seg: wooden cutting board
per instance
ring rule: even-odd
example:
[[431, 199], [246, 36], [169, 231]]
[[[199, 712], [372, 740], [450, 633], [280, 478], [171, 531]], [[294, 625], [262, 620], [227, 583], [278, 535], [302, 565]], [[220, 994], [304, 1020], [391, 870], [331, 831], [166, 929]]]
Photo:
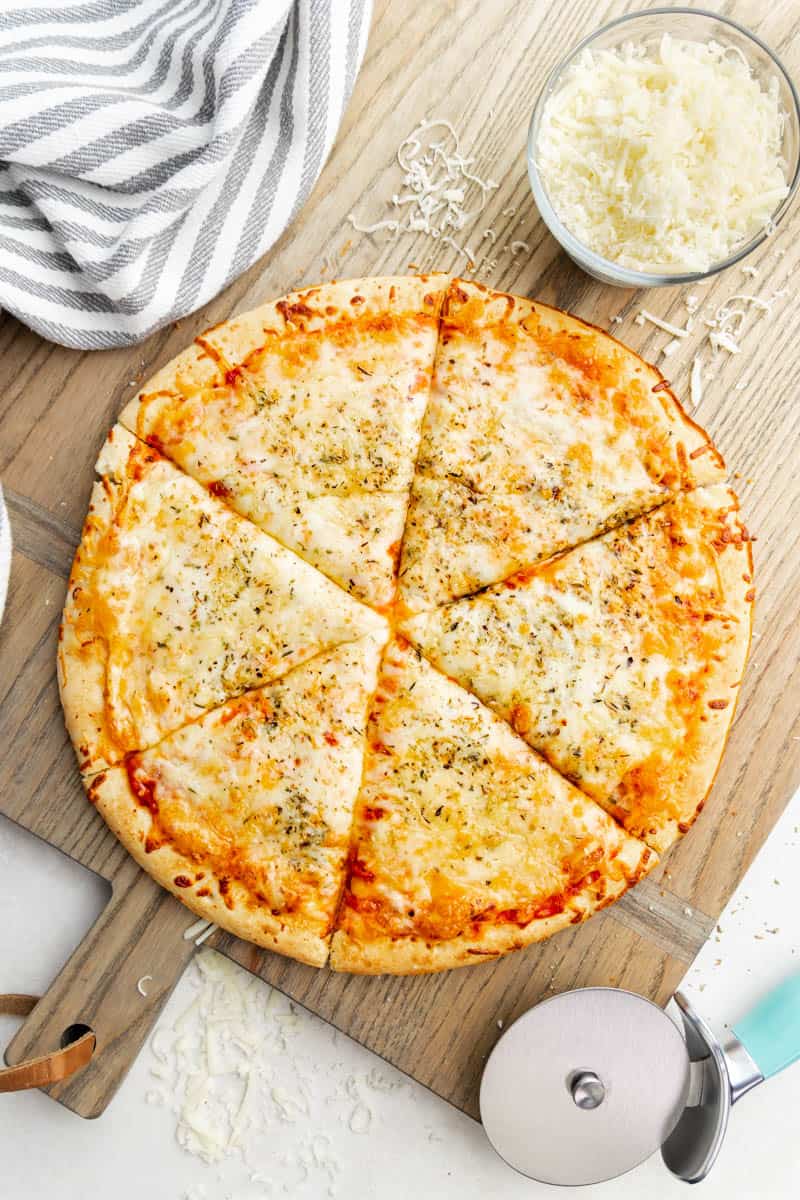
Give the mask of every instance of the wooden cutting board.
[[[0, 633], [0, 811], [112, 882], [112, 901], [8, 1048], [10, 1063], [56, 1046], [67, 1026], [86, 1023], [96, 1030], [99, 1051], [86, 1071], [50, 1091], [59, 1101], [86, 1117], [101, 1113], [128, 1069], [194, 948], [181, 935], [194, 918], [136, 868], [85, 800], [61, 716], [55, 677], [56, 635], [70, 562], [86, 510], [98, 448], [127, 397], [205, 327], [300, 285], [326, 278], [382, 274], [416, 267], [463, 272], [466, 264], [454, 251], [415, 234], [396, 241], [356, 234], [345, 218], [352, 210], [364, 224], [380, 220], [401, 179], [393, 158], [398, 145], [423, 116], [451, 118], [481, 173], [502, 184], [468, 242], [479, 246], [483, 228], [494, 226], [498, 241], [476, 278], [557, 305], [611, 330], [653, 361], [669, 336], [632, 320], [642, 305], [682, 326], [686, 290], [667, 289], [642, 295], [599, 286], [571, 265], [539, 222], [527, 183], [524, 150], [528, 115], [548, 69], [585, 33], [629, 6], [584, 0], [460, 0], [414, 5], [378, 2], [367, 57], [333, 155], [303, 213], [270, 254], [203, 310], [130, 350], [83, 354], [47, 344], [7, 315], [0, 319], [0, 473], [10, 508], [15, 548], [8, 607]], [[652, 877], [616, 906], [579, 928], [496, 963], [422, 978], [351, 978], [305, 968], [220, 933], [208, 942], [474, 1116], [479, 1075], [499, 1028], [551, 991], [593, 984], [623, 986], [665, 1003], [714, 926], [720, 912], [800, 779], [800, 402], [800, 317], [792, 281], [800, 262], [800, 205], [754, 260], [760, 274], [752, 280], [736, 269], [696, 290], [710, 312], [734, 292], [755, 292], [764, 297], [789, 288], [743, 339], [743, 352], [706, 367], [706, 392], [696, 415], [724, 451], [756, 542], [756, 639], [731, 740], [712, 796], [696, 826]], [[754, 0], [723, 6], [775, 48], [800, 79], [799, 11], [795, 0], [765, 6]], [[699, 328], [662, 366], [685, 398], [692, 355], [704, 332]], [[5, 964], [0, 990], [14, 990], [13, 964]], [[135, 986], [143, 975], [153, 976], [146, 1000]]]

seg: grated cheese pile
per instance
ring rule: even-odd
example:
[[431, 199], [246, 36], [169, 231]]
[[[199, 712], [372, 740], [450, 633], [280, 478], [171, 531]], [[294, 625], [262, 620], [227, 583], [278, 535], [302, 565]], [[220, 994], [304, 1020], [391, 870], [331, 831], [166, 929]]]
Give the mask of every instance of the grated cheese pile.
[[658, 43], [584, 52], [567, 72], [564, 82], [545, 104], [536, 151], [537, 165], [550, 200], [563, 225], [592, 250], [629, 268], [704, 271], [770, 224], [773, 213], [788, 193], [785, 162], [781, 154], [785, 116], [780, 104], [777, 79], [773, 77], [765, 91], [741, 53], [733, 47], [674, 39], [666, 35]]
[[332, 1032], [315, 1018], [216, 952], [203, 948], [189, 969], [189, 982], [196, 995], [171, 1027], [159, 1027], [151, 1041], [151, 1087], [145, 1097], [148, 1103], [173, 1111], [177, 1141], [186, 1151], [210, 1164], [236, 1158], [241, 1166], [242, 1183], [260, 1185], [260, 1195], [286, 1194], [316, 1200], [337, 1195], [342, 1163], [335, 1152], [334, 1139], [320, 1128], [330, 1124], [331, 1110], [339, 1128], [335, 1143], [352, 1155], [352, 1139], [368, 1134], [381, 1119], [375, 1108], [381, 1094], [402, 1093], [410, 1086], [396, 1071], [375, 1067], [344, 1076], [337, 1063], [322, 1067], [320, 1037], [328, 1044]]

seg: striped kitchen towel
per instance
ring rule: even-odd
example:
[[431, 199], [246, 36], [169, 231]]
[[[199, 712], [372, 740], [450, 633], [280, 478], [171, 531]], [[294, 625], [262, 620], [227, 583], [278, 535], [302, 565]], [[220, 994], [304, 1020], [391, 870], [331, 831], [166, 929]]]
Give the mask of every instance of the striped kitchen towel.
[[332, 145], [365, 49], [372, 0], [17, 0], [0, 0], [0, 304], [45, 337], [68, 346], [92, 349], [130, 344], [204, 304], [269, 249], [306, 200]]

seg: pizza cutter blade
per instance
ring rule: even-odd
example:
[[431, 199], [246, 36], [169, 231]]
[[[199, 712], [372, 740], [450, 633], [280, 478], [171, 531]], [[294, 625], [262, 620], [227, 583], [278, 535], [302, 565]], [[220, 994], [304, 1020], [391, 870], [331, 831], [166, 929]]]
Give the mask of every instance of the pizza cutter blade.
[[480, 1090], [481, 1116], [487, 1136], [501, 1157], [522, 1174], [544, 1183], [574, 1186], [611, 1180], [636, 1166], [660, 1148], [669, 1171], [687, 1182], [698, 1182], [708, 1174], [722, 1146], [731, 1106], [756, 1085], [800, 1057], [800, 978], [799, 974], [784, 982], [739, 1023], [724, 1049], [680, 992], [676, 996], [686, 1040], [668, 1014], [641, 996], [616, 988], [586, 988], [563, 993], [544, 1001], [519, 1018], [498, 1041], [486, 1064]]
[[480, 1093], [481, 1116], [487, 1135], [499, 1154], [514, 1168], [539, 1182], [567, 1185], [596, 1183], [623, 1174], [651, 1155], [669, 1137], [686, 1105], [690, 1084], [689, 1056], [678, 1028], [656, 1005], [633, 993], [613, 988], [588, 988], [561, 993], [537, 1005], [517, 1020], [497, 1043], [484, 1070]]

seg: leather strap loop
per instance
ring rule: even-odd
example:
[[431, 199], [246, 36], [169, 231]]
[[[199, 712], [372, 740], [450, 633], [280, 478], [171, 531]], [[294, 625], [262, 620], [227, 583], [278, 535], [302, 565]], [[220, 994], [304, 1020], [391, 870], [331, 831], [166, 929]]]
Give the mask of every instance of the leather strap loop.
[[[0, 1069], [0, 1093], [47, 1086], [64, 1079], [89, 1063], [95, 1048], [96, 1040], [94, 1033], [89, 1031], [64, 1048], [5, 1069]], [[30, 1013], [38, 1002], [39, 997], [20, 994], [0, 994], [0, 1014], [24, 1017]]]

